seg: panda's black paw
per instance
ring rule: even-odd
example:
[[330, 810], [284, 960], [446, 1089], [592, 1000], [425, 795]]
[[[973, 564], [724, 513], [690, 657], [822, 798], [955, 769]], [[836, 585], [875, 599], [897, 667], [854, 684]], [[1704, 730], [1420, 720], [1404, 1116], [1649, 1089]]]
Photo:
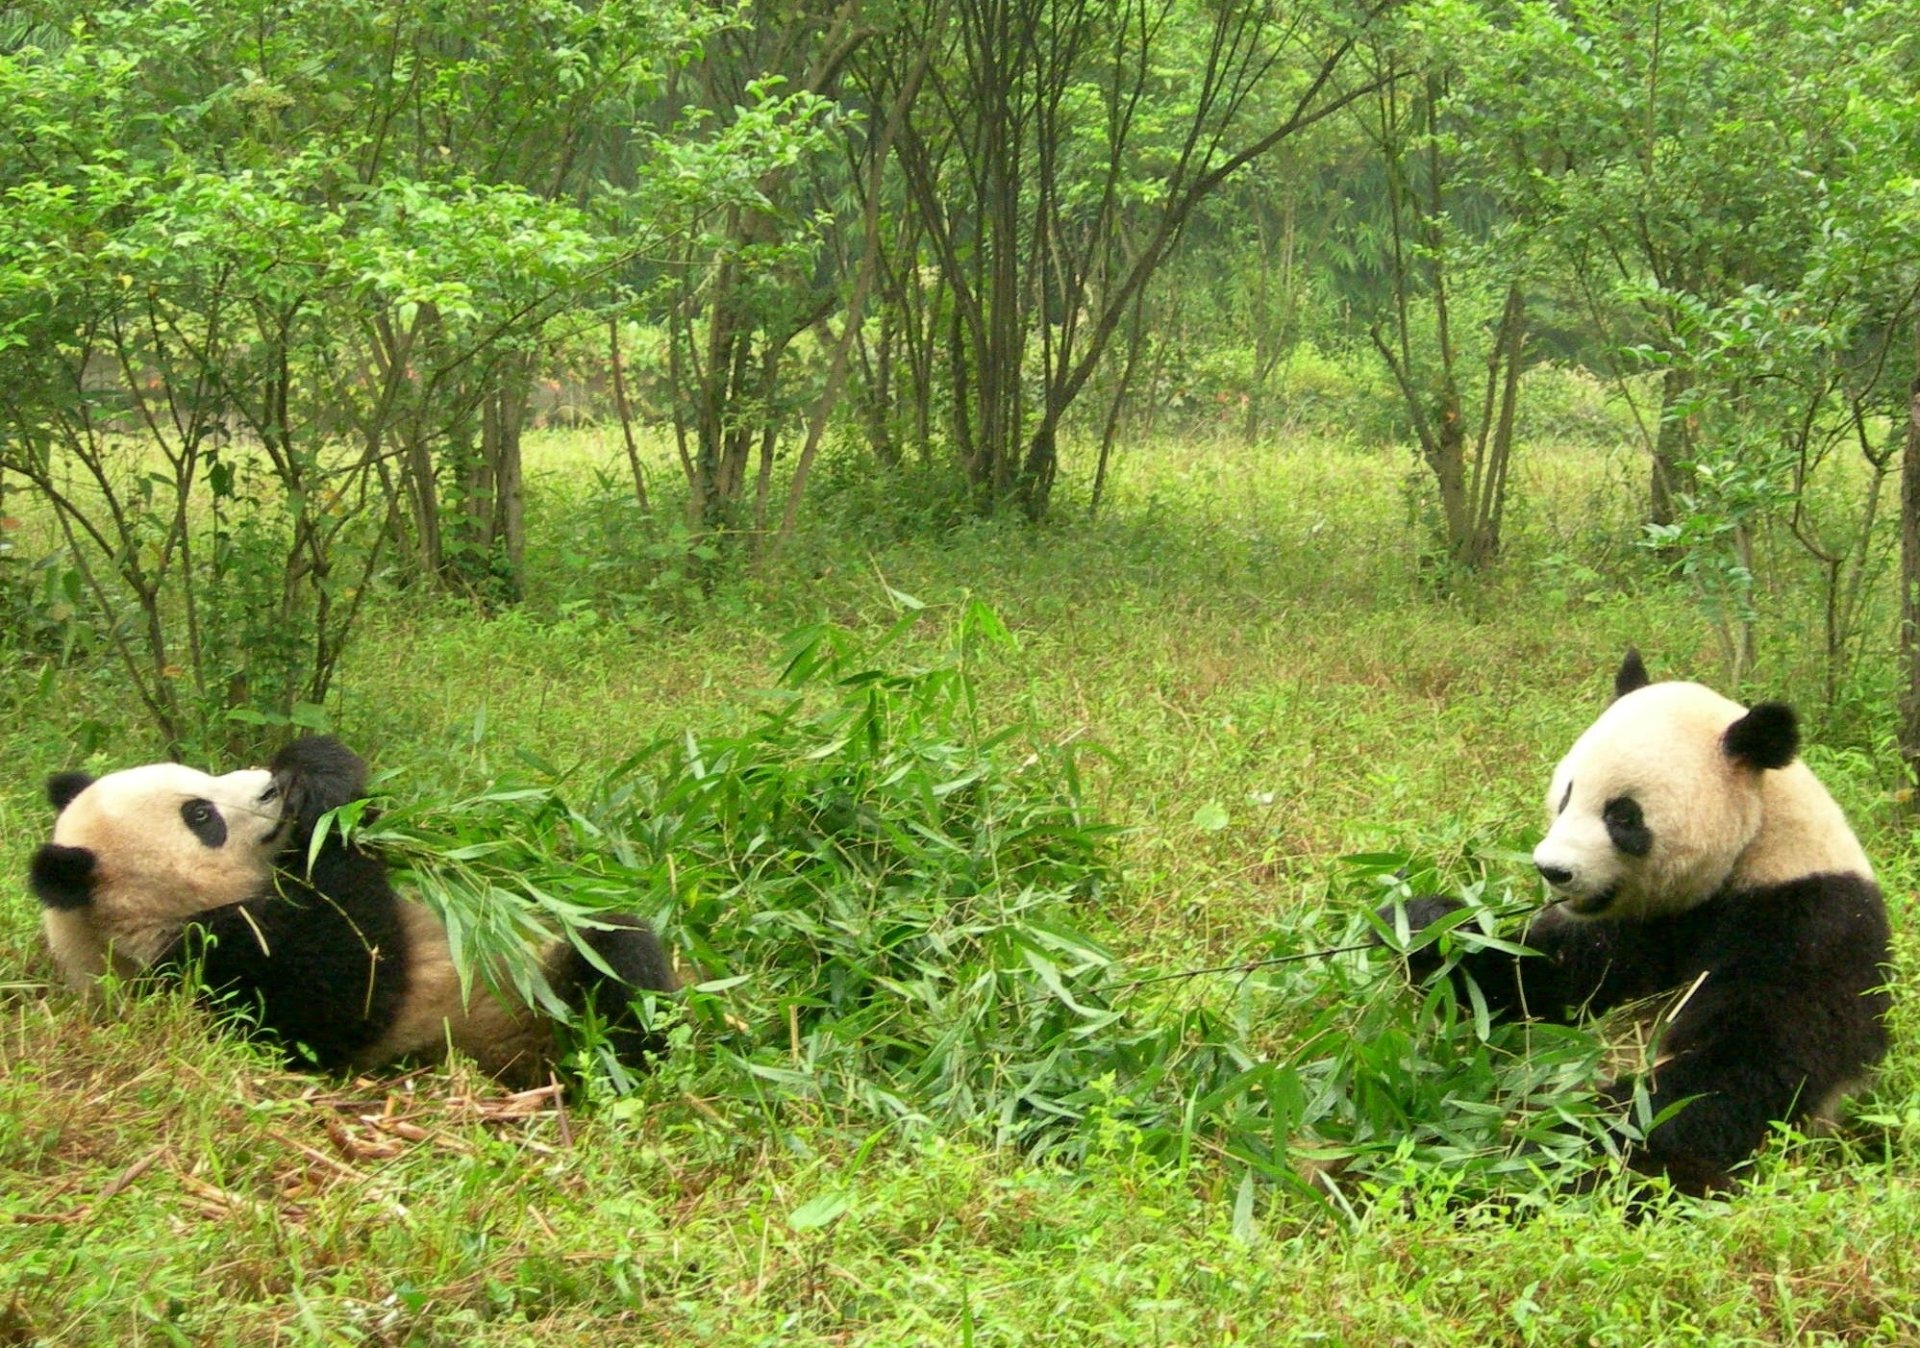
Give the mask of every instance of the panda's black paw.
[[1405, 909], [1408, 931], [1416, 934], [1432, 923], [1464, 906], [1461, 900], [1442, 896], [1419, 896], [1403, 901], [1392, 901], [1382, 905], [1376, 911], [1376, 917], [1390, 929], [1396, 924], [1396, 909]]
[[284, 817], [295, 818], [299, 835], [309, 833], [320, 816], [364, 795], [367, 773], [366, 763], [334, 736], [308, 736], [293, 741], [278, 753], [269, 767], [284, 798]]
[[664, 946], [655, 932], [643, 919], [624, 913], [601, 913], [596, 918], [606, 926], [583, 930], [583, 939], [605, 962], [619, 980], [629, 988], [640, 991], [675, 992], [680, 985]]
[[[1405, 901], [1393, 901], [1382, 905], [1376, 911], [1376, 918], [1389, 929], [1395, 928], [1397, 922], [1396, 909], [1404, 909], [1408, 933], [1417, 934], [1433, 923], [1463, 907], [1463, 903], [1458, 899], [1440, 896], [1419, 896]], [[1435, 944], [1430, 943], [1409, 953], [1405, 956], [1410, 976], [1416, 981], [1422, 981], [1441, 967], [1443, 960]], [[1375, 944], [1386, 944], [1376, 933]]]
[[613, 984], [574, 947], [566, 947], [553, 982], [570, 1001], [591, 1006], [614, 1053], [628, 1067], [645, 1068], [666, 1054], [666, 1036], [643, 1022], [633, 1003], [640, 993], [673, 994], [680, 985], [662, 941], [644, 920], [628, 914], [599, 913], [595, 921], [606, 925], [583, 929], [580, 936], [614, 975]]

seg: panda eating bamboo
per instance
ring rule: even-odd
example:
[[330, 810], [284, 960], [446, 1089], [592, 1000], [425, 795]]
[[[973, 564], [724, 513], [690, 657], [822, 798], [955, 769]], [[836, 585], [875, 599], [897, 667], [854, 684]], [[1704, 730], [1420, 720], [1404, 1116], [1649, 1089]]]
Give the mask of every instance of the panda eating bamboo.
[[[1551, 825], [1532, 857], [1555, 899], [1525, 931], [1528, 956], [1481, 948], [1461, 955], [1455, 970], [1470, 975], [1495, 1016], [1522, 1016], [1562, 1023], [1668, 993], [1658, 1059], [1645, 1079], [1654, 1118], [1677, 1103], [1677, 1112], [1625, 1147], [1630, 1165], [1696, 1194], [1726, 1187], [1776, 1123], [1821, 1125], [1887, 1051], [1889, 924], [1873, 869], [1840, 809], [1798, 754], [1796, 714], [1780, 702], [1746, 708], [1692, 682], [1651, 682], [1637, 651], [1629, 651], [1615, 678], [1615, 699], [1558, 764], [1546, 798]], [[1457, 900], [1427, 897], [1408, 904], [1407, 917], [1417, 931], [1460, 906]], [[1423, 980], [1441, 968], [1441, 954], [1430, 944], [1410, 957], [1411, 973]], [[1633, 1099], [1637, 1082], [1625, 1077], [1604, 1090], [1615, 1104]]]
[[[30, 886], [43, 905], [43, 929], [62, 977], [85, 990], [107, 976], [180, 978], [193, 971], [199, 989], [281, 1043], [295, 1059], [328, 1070], [368, 1070], [457, 1048], [506, 1084], [545, 1082], [560, 1056], [559, 1023], [536, 1008], [476, 988], [467, 998], [442, 921], [421, 902], [395, 893], [383, 859], [329, 831], [309, 864], [310, 843], [320, 816], [363, 795], [367, 770], [361, 759], [332, 737], [306, 737], [284, 749], [270, 767], [212, 776], [173, 762], [134, 767], [100, 777], [65, 772], [48, 780], [48, 798], [57, 812], [53, 836], [30, 861]], [[644, 992], [671, 993], [677, 982], [658, 937], [637, 917], [604, 914], [580, 935], [612, 977], [566, 941], [554, 940], [542, 953], [542, 970], [552, 990], [575, 1011], [592, 1002], [621, 1060], [641, 1068], [663, 1045], [639, 1020], [630, 1001]]]

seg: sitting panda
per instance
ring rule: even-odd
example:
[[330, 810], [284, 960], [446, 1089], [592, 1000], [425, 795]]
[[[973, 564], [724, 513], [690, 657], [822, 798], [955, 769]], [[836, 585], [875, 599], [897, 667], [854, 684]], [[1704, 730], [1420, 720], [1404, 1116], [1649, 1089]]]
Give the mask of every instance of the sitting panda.
[[[335, 738], [309, 737], [295, 741], [266, 768], [214, 776], [171, 762], [132, 768], [98, 778], [66, 772], [48, 780], [48, 797], [58, 813], [52, 837], [31, 859], [30, 886], [43, 905], [43, 927], [56, 965], [67, 981], [86, 989], [106, 975], [180, 977], [195, 968], [201, 989], [286, 1045], [291, 1058], [328, 1070], [365, 1070], [458, 1047], [503, 1083], [525, 1085], [546, 1081], [559, 1053], [558, 1022], [531, 1007], [477, 989], [466, 999], [442, 921], [426, 906], [393, 891], [383, 859], [328, 832], [309, 868], [307, 855], [320, 816], [364, 794], [366, 765]], [[544, 953], [543, 972], [554, 993], [576, 1010], [595, 1000], [617, 1056], [638, 1068], [664, 1046], [635, 1019], [629, 1001], [637, 991], [672, 992], [677, 983], [658, 937], [637, 917], [605, 916], [581, 937], [614, 976], [613, 983], [569, 942], [557, 941]]]
[[[1638, 653], [1630, 649], [1615, 678], [1615, 699], [1558, 764], [1547, 795], [1550, 824], [1532, 859], [1556, 898], [1527, 927], [1525, 957], [1485, 948], [1462, 955], [1455, 970], [1471, 974], [1492, 1013], [1560, 1022], [1668, 993], [1656, 1062], [1645, 1080], [1653, 1116], [1682, 1101], [1679, 1111], [1625, 1148], [1630, 1165], [1696, 1195], [1729, 1186], [1731, 1170], [1755, 1152], [1773, 1123], [1821, 1124], [1887, 1051], [1889, 925], [1873, 870], [1837, 804], [1797, 755], [1796, 714], [1780, 702], [1745, 708], [1696, 683], [1651, 681]], [[1456, 900], [1428, 897], [1406, 905], [1416, 931], [1460, 906]], [[1442, 961], [1431, 944], [1409, 957], [1415, 977], [1431, 977]], [[1616, 1105], [1633, 1099], [1636, 1082], [1622, 1078], [1604, 1091]]]

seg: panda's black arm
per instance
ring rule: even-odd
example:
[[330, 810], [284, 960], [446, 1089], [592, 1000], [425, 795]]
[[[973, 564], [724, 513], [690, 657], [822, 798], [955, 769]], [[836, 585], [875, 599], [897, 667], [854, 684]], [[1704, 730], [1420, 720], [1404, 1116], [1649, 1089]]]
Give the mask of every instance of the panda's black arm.
[[295, 820], [294, 840], [307, 838], [322, 814], [364, 796], [367, 773], [366, 763], [333, 736], [307, 736], [293, 741], [276, 755], [270, 768], [285, 800], [285, 812]]
[[[1533, 919], [1522, 940], [1534, 953], [1520, 956], [1488, 948], [1461, 951], [1449, 975], [1457, 999], [1468, 1000], [1464, 977], [1473, 979], [1494, 1018], [1518, 1015], [1565, 1024], [1584, 1014], [1595, 1014], [1670, 986], [1670, 946], [1647, 926], [1579, 921], [1552, 907]], [[1418, 931], [1462, 906], [1458, 900], [1426, 896], [1405, 905], [1411, 930]], [[1409, 974], [1417, 982], [1426, 982], [1442, 968], [1443, 956], [1434, 944], [1408, 955]], [[1391, 909], [1380, 915], [1391, 923]]]

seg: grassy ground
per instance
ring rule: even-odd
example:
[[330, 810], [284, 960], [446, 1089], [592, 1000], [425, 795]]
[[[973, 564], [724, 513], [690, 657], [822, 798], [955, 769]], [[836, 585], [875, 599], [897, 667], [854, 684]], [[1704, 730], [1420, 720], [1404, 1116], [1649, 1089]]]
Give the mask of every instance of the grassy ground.
[[[1522, 1224], [1447, 1206], [1444, 1182], [1355, 1195], [1345, 1214], [1278, 1187], [1251, 1190], [1204, 1148], [1176, 1167], [1146, 1163], [1117, 1134], [1078, 1167], [1030, 1166], [968, 1133], [912, 1132], [797, 1111], [761, 1129], [667, 1089], [583, 1113], [545, 1094], [513, 1098], [459, 1068], [353, 1083], [292, 1076], [166, 997], [93, 1012], [47, 986], [32, 902], [16, 884], [0, 903], [0, 1343], [1401, 1343], [1908, 1342], [1920, 1340], [1920, 1126], [1912, 1015], [1865, 1111], [1881, 1121], [1871, 1145], [1773, 1147], [1739, 1199], [1630, 1223], [1607, 1198], [1565, 1202]], [[448, 792], [484, 782], [522, 747], [556, 763], [606, 764], [655, 731], [729, 724], [770, 681], [784, 631], [824, 615], [866, 631], [895, 616], [886, 586], [936, 604], [971, 592], [993, 605], [1020, 639], [981, 674], [988, 711], [1106, 747], [1089, 783], [1099, 812], [1130, 829], [1116, 845], [1125, 880], [1103, 915], [1128, 954], [1153, 967], [1188, 968], [1243, 957], [1277, 926], [1331, 936], [1348, 921], [1341, 855], [1389, 848], [1431, 855], [1459, 879], [1532, 840], [1551, 762], [1599, 707], [1621, 649], [1638, 642], [1656, 673], [1714, 677], [1717, 646], [1686, 600], [1630, 555], [1638, 467], [1627, 457], [1537, 450], [1522, 462], [1509, 557], [1495, 578], [1448, 587], [1423, 566], [1411, 541], [1405, 459], [1389, 454], [1179, 447], [1129, 458], [1104, 518], [1031, 532], [902, 506], [848, 480], [821, 485], [822, 524], [775, 570], [704, 597], [593, 569], [595, 503], [580, 469], [601, 451], [590, 437], [545, 445], [532, 522], [539, 546], [526, 605], [490, 620], [452, 602], [397, 601], [371, 618], [340, 680], [333, 722], [380, 764]], [[77, 727], [96, 722], [101, 767], [150, 754], [133, 714], [101, 679], [39, 684], [32, 670], [0, 665], [0, 868], [16, 876], [47, 825], [37, 783], [71, 761]], [[1817, 743], [1811, 754], [1877, 857], [1902, 933], [1913, 918], [1914, 855], [1880, 718], [1824, 718], [1790, 589], [1764, 633], [1756, 686], [1807, 705]], [[1903, 934], [1899, 983], [1911, 1002], [1915, 952]], [[1212, 979], [1186, 995], [1225, 999], [1233, 980]]]

